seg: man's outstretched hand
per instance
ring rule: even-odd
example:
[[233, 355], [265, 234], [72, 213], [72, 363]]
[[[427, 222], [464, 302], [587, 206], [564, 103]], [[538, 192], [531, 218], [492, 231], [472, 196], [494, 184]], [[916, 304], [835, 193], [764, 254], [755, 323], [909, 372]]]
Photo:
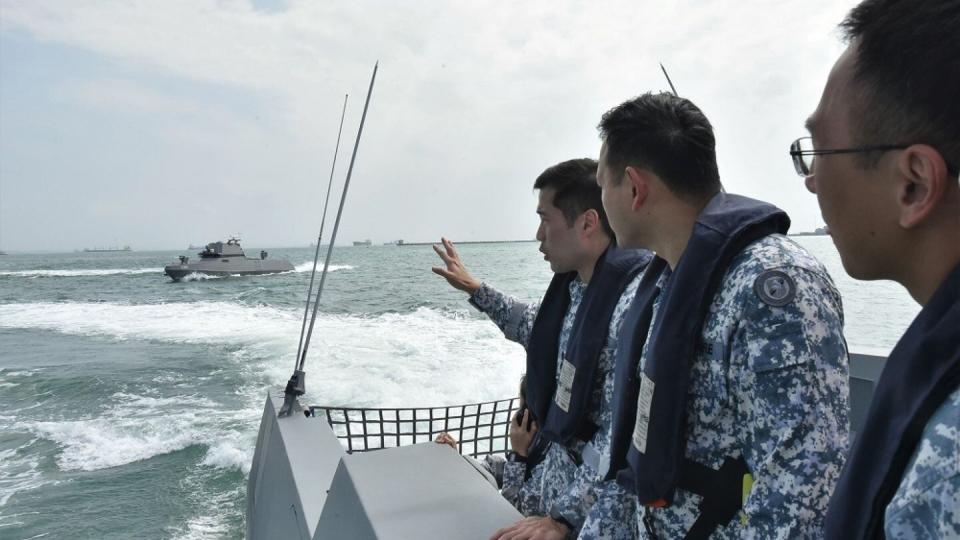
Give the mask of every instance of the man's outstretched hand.
[[433, 272], [445, 278], [451, 286], [472, 295], [480, 288], [481, 282], [472, 276], [463, 263], [457, 251], [452, 242], [445, 238], [441, 238], [442, 247], [435, 244], [432, 246], [434, 250], [443, 261], [446, 267], [432, 267]]

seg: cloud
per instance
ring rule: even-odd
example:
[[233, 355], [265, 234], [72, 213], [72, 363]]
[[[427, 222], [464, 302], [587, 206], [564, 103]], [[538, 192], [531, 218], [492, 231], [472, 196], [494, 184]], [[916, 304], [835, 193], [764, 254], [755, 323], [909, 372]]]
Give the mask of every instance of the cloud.
[[[78, 51], [109, 64], [109, 73], [82, 74], [64, 91], [85, 108], [98, 107], [109, 117], [143, 120], [139, 128], [173, 142], [163, 152], [183, 163], [169, 172], [209, 197], [208, 182], [236, 187], [228, 202], [246, 210], [254, 200], [284, 208], [277, 225], [263, 232], [275, 243], [310, 237], [316, 224], [315, 207], [322, 196], [344, 92], [352, 96], [344, 134], [343, 170], [359, 117], [372, 62], [381, 60], [381, 70], [358, 162], [345, 233], [356, 237], [425, 239], [445, 234], [463, 238], [514, 238], [531, 236], [534, 225], [532, 180], [546, 166], [569, 157], [596, 156], [599, 144], [594, 127], [604, 110], [642, 91], [667, 89], [657, 62], [665, 62], [680, 93], [699, 103], [716, 127], [721, 170], [728, 188], [785, 206], [799, 228], [810, 229], [821, 223], [815, 201], [792, 174], [785, 149], [802, 131], [802, 120], [815, 105], [827, 71], [841, 49], [833, 28], [853, 2], [676, 1], [667, 3], [538, 1], [515, 4], [476, 2], [333, 3], [296, 0], [253, 4], [237, 0], [5, 1], [0, 16], [0, 38], [24, 34], [38, 44]], [[155, 140], [130, 133], [124, 145], [156, 144]], [[259, 225], [239, 224], [232, 229], [255, 230]], [[149, 155], [148, 147], [130, 150]], [[57, 119], [69, 124], [70, 113]]]

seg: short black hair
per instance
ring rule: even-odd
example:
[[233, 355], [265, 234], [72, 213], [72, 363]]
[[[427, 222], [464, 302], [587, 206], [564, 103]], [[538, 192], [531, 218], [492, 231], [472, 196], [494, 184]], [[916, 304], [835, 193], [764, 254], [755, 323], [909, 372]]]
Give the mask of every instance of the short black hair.
[[553, 205], [562, 211], [568, 226], [572, 226], [578, 217], [589, 209], [593, 209], [598, 213], [603, 230], [607, 236], [614, 239], [614, 234], [602, 205], [601, 196], [602, 192], [596, 180], [597, 166], [597, 161], [589, 158], [582, 158], [562, 162], [547, 169], [535, 180], [534, 189], [541, 190], [549, 188], [554, 190]]
[[[716, 160], [715, 139], [712, 126], [701, 110], [689, 100], [669, 93], [648, 93], [626, 101], [604, 113], [598, 127], [606, 146], [608, 165], [618, 170], [633, 166], [649, 169], [659, 176], [673, 193], [684, 199], [698, 201], [712, 196], [722, 189]], [[616, 173], [612, 182], [619, 184], [622, 176]]]
[[[954, 166], [960, 165], [960, 0], [865, 0], [852, 9], [840, 26], [845, 38], [857, 46], [853, 79], [864, 109], [853, 111], [852, 135], [858, 144], [927, 144], [937, 149], [945, 160]], [[865, 155], [866, 166], [874, 166], [880, 155]]]

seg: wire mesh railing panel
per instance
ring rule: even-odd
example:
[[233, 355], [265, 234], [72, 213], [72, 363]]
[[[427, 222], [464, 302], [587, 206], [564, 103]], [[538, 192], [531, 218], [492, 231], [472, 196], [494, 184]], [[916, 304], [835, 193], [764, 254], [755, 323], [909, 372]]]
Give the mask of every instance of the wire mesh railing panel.
[[517, 407], [517, 397], [502, 400], [456, 406], [412, 408], [364, 408], [321, 406], [310, 406], [310, 416], [325, 418], [348, 453], [362, 452], [421, 443], [434, 440], [439, 434], [446, 432], [457, 440], [459, 453], [476, 457], [506, 452], [509, 448], [509, 423]]

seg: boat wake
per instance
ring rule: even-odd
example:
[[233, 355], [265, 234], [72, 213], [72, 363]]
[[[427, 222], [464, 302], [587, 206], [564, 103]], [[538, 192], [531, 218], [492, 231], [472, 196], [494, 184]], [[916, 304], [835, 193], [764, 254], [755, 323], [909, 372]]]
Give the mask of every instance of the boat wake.
[[[303, 263], [295, 265], [295, 268], [293, 272], [298, 273], [307, 272], [311, 272], [313, 268], [313, 261], [308, 261]], [[332, 272], [342, 270], [351, 270], [355, 268], [350, 265], [343, 265], [331, 264], [328, 271]], [[322, 262], [317, 264], [317, 272], [319, 273], [323, 271], [323, 266]]]
[[163, 268], [115, 268], [111, 269], [99, 269], [57, 270], [43, 269], [12, 271], [4, 271], [0, 272], [0, 276], [12, 276], [33, 278], [44, 277], [77, 277], [96, 276], [150, 274], [154, 273], [159, 274], [163, 273]]
[[[99, 413], [65, 418], [60, 415], [13, 419], [0, 432], [11, 430], [54, 442], [60, 449], [56, 466], [65, 471], [90, 471], [119, 466], [196, 446], [206, 449], [201, 466], [248, 473], [265, 389], [280, 390], [290, 373], [300, 326], [300, 310], [222, 302], [139, 304], [69, 302], [0, 304], [0, 328], [32, 329], [99, 338], [222, 346], [223, 367], [239, 384], [231, 394], [243, 404], [208, 398], [203, 380], [186, 375], [157, 381], [150, 386], [168, 388], [175, 394], [158, 397], [124, 389], [100, 399]], [[421, 307], [412, 312], [371, 315], [319, 314], [307, 364], [312, 374], [305, 402], [320, 404], [353, 404], [359, 406], [429, 406], [498, 399], [513, 395], [525, 362], [522, 347], [508, 343], [489, 321], [468, 315], [466, 311], [450, 311]], [[4, 372], [3, 382], [10, 385], [23, 384], [32, 378]], [[45, 407], [58, 410], [55, 396]]]

